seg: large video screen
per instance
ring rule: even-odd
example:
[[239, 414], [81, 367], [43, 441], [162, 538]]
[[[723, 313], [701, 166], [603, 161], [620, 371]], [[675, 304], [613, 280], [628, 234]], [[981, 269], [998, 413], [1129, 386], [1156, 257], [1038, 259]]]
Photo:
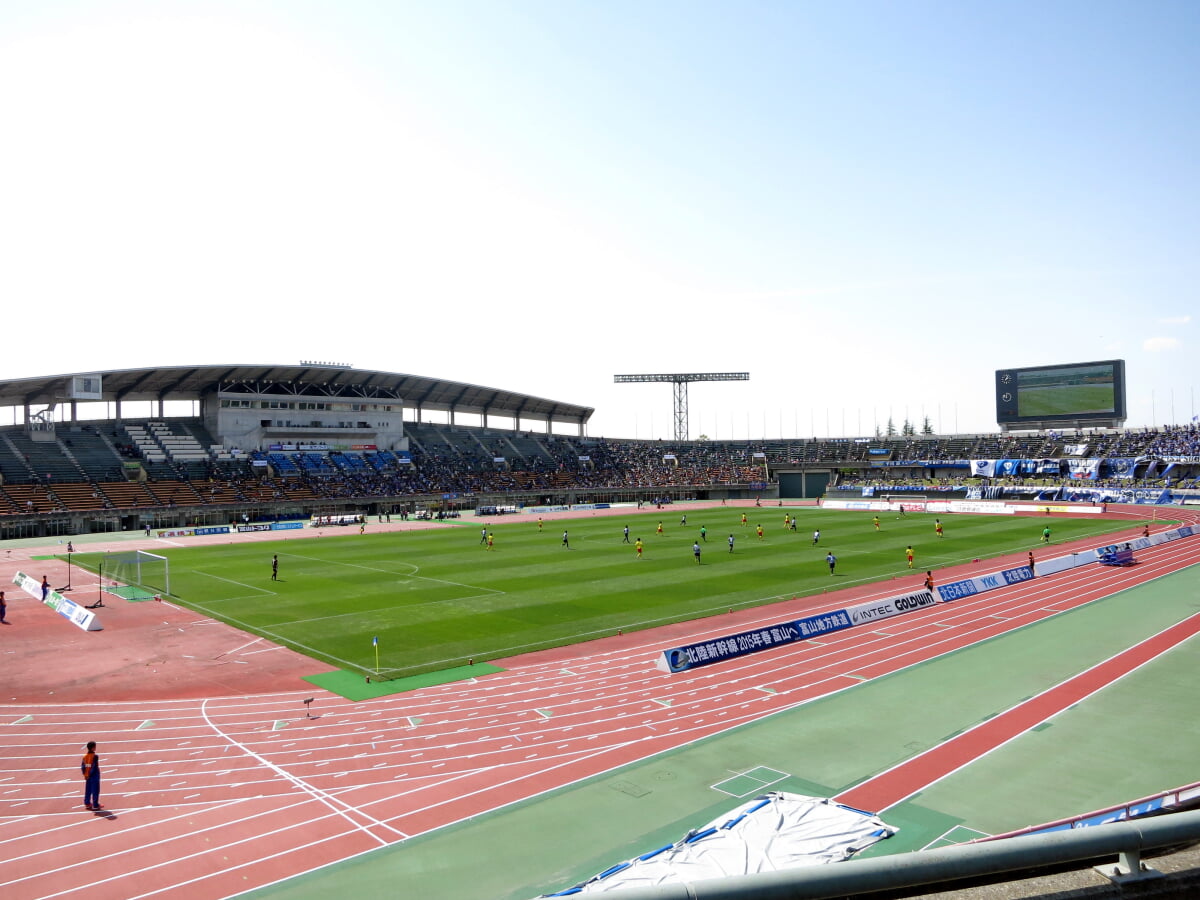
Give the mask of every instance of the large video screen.
[[997, 423], [1002, 424], [1029, 422], [1069, 423], [1092, 419], [1103, 420], [1124, 420], [1126, 413], [1124, 367], [1123, 359], [1092, 362], [998, 370], [996, 374], [996, 399]]

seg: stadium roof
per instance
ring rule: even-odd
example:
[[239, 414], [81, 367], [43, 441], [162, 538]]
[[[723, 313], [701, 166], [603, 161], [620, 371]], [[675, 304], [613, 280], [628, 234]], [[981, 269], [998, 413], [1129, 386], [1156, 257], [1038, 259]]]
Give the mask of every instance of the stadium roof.
[[555, 401], [506, 390], [420, 376], [352, 368], [332, 364], [304, 363], [297, 365], [219, 365], [162, 367], [65, 374], [5, 381], [0, 382], [0, 406], [33, 406], [71, 401], [73, 379], [84, 375], [101, 376], [103, 402], [161, 401], [189, 401], [214, 395], [217, 391], [268, 393], [286, 395], [390, 400], [420, 411], [433, 410], [585, 424], [595, 410], [590, 407]]

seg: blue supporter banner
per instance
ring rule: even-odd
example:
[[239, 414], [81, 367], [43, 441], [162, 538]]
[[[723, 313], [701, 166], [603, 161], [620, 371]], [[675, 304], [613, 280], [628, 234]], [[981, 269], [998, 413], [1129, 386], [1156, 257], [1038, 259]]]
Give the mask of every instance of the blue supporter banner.
[[205, 535], [226, 534], [230, 532], [230, 528], [227, 526], [213, 526], [209, 527], [199, 527], [195, 529], [193, 533], [196, 535]]

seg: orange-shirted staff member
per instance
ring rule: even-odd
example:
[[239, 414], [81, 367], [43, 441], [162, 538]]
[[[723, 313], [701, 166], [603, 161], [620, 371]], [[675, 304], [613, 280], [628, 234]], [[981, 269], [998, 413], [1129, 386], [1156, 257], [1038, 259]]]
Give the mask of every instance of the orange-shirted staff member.
[[86, 746], [86, 751], [81, 761], [81, 772], [85, 780], [84, 801], [85, 808], [89, 810], [98, 810], [102, 809], [99, 799], [100, 791], [100, 761], [98, 756], [95, 752], [96, 746], [96, 741], [89, 741]]

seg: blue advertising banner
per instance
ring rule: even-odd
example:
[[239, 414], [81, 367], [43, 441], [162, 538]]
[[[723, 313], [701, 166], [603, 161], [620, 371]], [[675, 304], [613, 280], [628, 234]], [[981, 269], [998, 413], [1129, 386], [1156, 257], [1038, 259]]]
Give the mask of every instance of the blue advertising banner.
[[797, 623], [786, 622], [664, 651], [657, 663], [657, 667], [672, 673], [682, 672], [694, 667], [728, 660], [774, 646], [791, 643], [802, 639]]

